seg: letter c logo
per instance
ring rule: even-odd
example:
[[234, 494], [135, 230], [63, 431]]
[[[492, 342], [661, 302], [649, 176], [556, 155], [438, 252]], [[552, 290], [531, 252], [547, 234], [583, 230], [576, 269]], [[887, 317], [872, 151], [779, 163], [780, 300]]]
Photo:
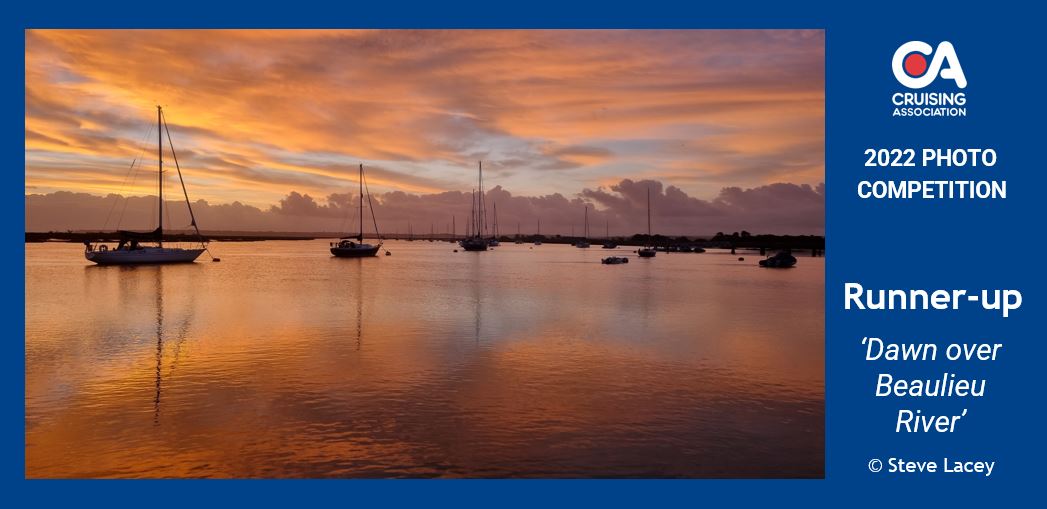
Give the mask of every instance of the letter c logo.
[[[894, 54], [892, 61], [892, 69], [897, 80], [903, 85], [912, 89], [919, 89], [928, 86], [939, 76], [945, 79], [951, 79], [955, 81], [958, 88], [962, 89], [967, 86], [967, 82], [953, 45], [947, 41], [942, 41], [935, 50], [927, 43], [920, 41], [910, 41], [900, 46]], [[929, 64], [926, 57], [932, 54], [933, 49], [933, 57]], [[942, 69], [942, 65], [947, 62], [949, 67]]]

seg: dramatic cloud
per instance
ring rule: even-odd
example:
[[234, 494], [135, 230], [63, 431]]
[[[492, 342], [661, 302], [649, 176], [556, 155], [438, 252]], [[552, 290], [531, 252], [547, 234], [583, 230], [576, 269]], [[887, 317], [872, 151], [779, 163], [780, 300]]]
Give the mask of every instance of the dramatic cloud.
[[[443, 228], [453, 215], [465, 222], [477, 161], [482, 159], [502, 231], [515, 231], [517, 221], [529, 230], [540, 216], [548, 233], [570, 233], [572, 223], [580, 230], [584, 202], [595, 205], [591, 220], [598, 231], [606, 220], [615, 230], [645, 230], [647, 188], [654, 194], [655, 226], [664, 233], [698, 234], [723, 229], [821, 231], [824, 202], [824, 33], [820, 30], [29, 30], [25, 33], [25, 176], [28, 229], [102, 228], [109, 210], [135, 212], [142, 221], [154, 220], [157, 102], [165, 107], [182, 172], [200, 211], [201, 223], [212, 229], [340, 229], [353, 210], [358, 162], [364, 162], [381, 219], [393, 230]], [[164, 148], [169, 171], [176, 155]]]
[[[728, 187], [708, 201], [689, 196], [681, 189], [655, 181], [622, 181], [607, 188], [586, 189], [570, 198], [558, 193], [541, 196], [516, 196], [499, 186], [487, 192], [488, 220], [493, 228], [496, 209], [500, 234], [509, 235], [517, 232], [534, 233], [540, 218], [543, 235], [582, 233], [587, 206], [592, 236], [600, 238], [609, 227], [612, 235], [629, 235], [646, 231], [648, 189], [651, 195], [653, 228], [656, 233], [675, 235], [710, 235], [716, 232], [748, 230], [757, 233], [821, 234], [824, 230], [824, 187], [781, 183], [747, 189]], [[276, 204], [264, 209], [240, 203], [212, 204], [199, 199], [192, 206], [202, 229], [213, 231], [353, 232], [357, 229], [358, 197], [347, 194], [330, 194], [321, 203], [308, 194], [291, 192]], [[117, 195], [99, 196], [83, 193], [26, 194], [26, 231], [154, 229], [157, 213], [155, 196], [122, 197]], [[450, 231], [455, 223], [457, 233], [463, 234], [473, 199], [470, 194], [457, 191], [420, 195], [394, 191], [371, 197], [375, 213], [383, 233], [441, 233]], [[168, 201], [164, 221], [173, 229], [187, 228], [190, 223], [185, 202]], [[371, 231], [369, 212], [365, 209], [366, 231]]]
[[[613, 198], [637, 205], [627, 180], [667, 182], [661, 206], [678, 214], [662, 217], [681, 229], [711, 212], [757, 214], [762, 197], [719, 190], [732, 185], [757, 191], [778, 181], [813, 187], [824, 180], [824, 33], [820, 31], [422, 30], [26, 30], [25, 192], [79, 192], [101, 195], [145, 196], [156, 191], [147, 171], [156, 167], [155, 104], [164, 105], [179, 161], [193, 197], [213, 203], [239, 203], [270, 215], [273, 203], [296, 213], [338, 216], [344, 203], [328, 201], [332, 193], [345, 193], [354, 187], [358, 162], [365, 162], [372, 191], [383, 193], [383, 206], [405, 211], [437, 196], [459, 203], [475, 184], [476, 160], [482, 160], [490, 182], [542, 201], [576, 202], [578, 189], [593, 190], [584, 197], [610, 209]], [[515, 215], [508, 200], [504, 206], [507, 222]], [[430, 214], [451, 216], [450, 210], [434, 209]]]

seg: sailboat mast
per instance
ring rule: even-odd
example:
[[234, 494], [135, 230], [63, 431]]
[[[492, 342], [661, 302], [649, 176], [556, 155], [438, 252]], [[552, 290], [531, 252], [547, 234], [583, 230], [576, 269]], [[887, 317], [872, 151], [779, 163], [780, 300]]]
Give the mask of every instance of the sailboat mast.
[[358, 178], [359, 190], [359, 229], [358, 242], [363, 243], [363, 175], [362, 162], [359, 165], [359, 174]]
[[162, 249], [163, 243], [163, 162], [162, 151], [161, 106], [157, 105], [157, 121], [158, 143], [158, 207], [159, 227], [158, 225], [159, 235], [158, 244]]
[[651, 220], [650, 197], [650, 189], [648, 186], [647, 193], [647, 213], [648, 233], [648, 237], [650, 241], [651, 234]]
[[479, 176], [478, 207], [477, 212], [478, 224], [477, 237], [481, 237], [487, 231], [486, 218], [486, 211], [484, 201], [484, 192], [482, 174], [482, 161], [478, 161]]
[[584, 214], [584, 227], [583, 234], [585, 239], [587, 240], [589, 235], [589, 230], [588, 215], [587, 213], [588, 209], [586, 204]]

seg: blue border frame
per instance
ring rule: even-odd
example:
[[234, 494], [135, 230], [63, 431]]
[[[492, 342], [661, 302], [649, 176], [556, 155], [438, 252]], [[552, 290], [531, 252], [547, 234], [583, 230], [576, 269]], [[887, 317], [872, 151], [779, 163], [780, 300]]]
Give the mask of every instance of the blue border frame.
[[[1030, 98], [1020, 120], [1008, 113], [973, 118], [965, 123], [908, 125], [904, 133], [916, 135], [921, 128], [942, 129], [933, 142], [976, 145], [1011, 135], [1032, 146], [1045, 103], [1037, 100], [1043, 70], [1029, 65], [1037, 60], [1040, 15], [1000, 4], [966, 7], [947, 2], [857, 4], [849, 8], [835, 4], [756, 1], [701, 5], [654, 1], [635, 3], [529, 1], [525, 3], [464, 2], [456, 4], [412, 2], [326, 5], [306, 0], [288, 6], [256, 2], [201, 2], [192, 0], [177, 5], [56, 1], [20, 6], [4, 20], [3, 57], [9, 67], [22, 60], [22, 81], [6, 80], [2, 112], [11, 120], [18, 86], [24, 87], [24, 28], [164, 28], [219, 27], [317, 28], [332, 27], [424, 28], [826, 28], [826, 185], [827, 189], [826, 332], [826, 480], [418, 480], [396, 481], [365, 480], [151, 481], [24, 481], [24, 351], [13, 338], [4, 343], [4, 406], [10, 414], [23, 409], [19, 423], [11, 414], [4, 420], [4, 482], [28, 505], [156, 505], [217, 504], [304, 505], [337, 504], [523, 506], [792, 505], [975, 504], [1017, 500], [1032, 493], [1043, 442], [1036, 420], [1030, 425], [983, 424], [970, 439], [1011, 462], [995, 479], [872, 476], [863, 468], [869, 451], [901, 453], [924, 444], [878, 433], [884, 426], [867, 391], [868, 367], [856, 362], [852, 337], [875, 320], [841, 311], [841, 281], [862, 278], [904, 282], [921, 274], [891, 257], [898, 275], [879, 267], [862, 268], [868, 246], [861, 227], [876, 227], [877, 215], [853, 198], [852, 182], [861, 171], [855, 148], [881, 140], [896, 140], [888, 132], [896, 125], [873, 115], [883, 95], [894, 88], [882, 59], [906, 39], [963, 40], [965, 49], [976, 47], [964, 68], [986, 86], [977, 92], [972, 79], [971, 95], [984, 113], [1004, 107], [1004, 94]], [[979, 330], [1001, 330], [1013, 351], [1025, 358], [1003, 365], [1011, 374], [994, 374], [1011, 392], [990, 407], [993, 411], [1031, 411], [1023, 406], [1043, 400], [1031, 386], [1007, 382], [1039, 367], [1043, 343], [1021, 345], [1043, 335], [1032, 321], [1042, 284], [1026, 284], [1025, 316], [1000, 327], [999, 322], [975, 323]], [[1031, 225], [1039, 196], [1019, 193], [1006, 206], [976, 214], [957, 205], [954, 212], [971, 223], [950, 227], [931, 241], [956, 242], [969, 229], [994, 228], [1010, 235]], [[918, 234], [907, 229], [905, 220], [943, 219], [943, 213], [922, 203], [875, 210], [883, 215], [881, 230], [894, 226], [907, 239]], [[1009, 145], [1011, 164], [1027, 165], [1026, 172], [1012, 165], [1006, 175], [1014, 187], [1042, 188], [1043, 177], [1028, 175], [1042, 166], [1025, 145]], [[943, 320], [896, 315], [888, 322], [916, 333], [962, 334], [971, 321], [965, 314], [953, 330]], [[0, 206], [8, 232], [24, 214], [14, 200], [2, 200]], [[5, 157], [13, 168], [19, 133], [4, 124]], [[1022, 80], [1008, 81], [991, 73], [991, 58], [1008, 70], [1023, 69]], [[12, 305], [2, 307], [6, 324], [24, 324], [24, 316]], [[975, 283], [945, 279], [939, 285], [961, 287], [993, 280], [975, 273]], [[1015, 277], [1009, 272], [996, 272], [996, 285], [1006, 287]], [[13, 272], [18, 266], [13, 259], [2, 266]], [[1030, 240], [1031, 249], [1043, 247], [1043, 240]], [[17, 189], [16, 182], [7, 182], [3, 189]]]

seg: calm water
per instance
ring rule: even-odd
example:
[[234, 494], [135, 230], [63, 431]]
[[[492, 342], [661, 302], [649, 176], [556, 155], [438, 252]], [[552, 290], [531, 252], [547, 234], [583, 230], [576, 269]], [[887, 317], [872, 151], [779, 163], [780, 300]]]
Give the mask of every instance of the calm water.
[[390, 242], [391, 256], [359, 260], [330, 258], [325, 240], [211, 244], [221, 263], [124, 268], [88, 266], [79, 244], [26, 244], [26, 476], [31, 477], [188, 477], [608, 476], [821, 477], [824, 452], [823, 259], [801, 257], [795, 270], [758, 269], [754, 252], [743, 263], [727, 253], [665, 254], [612, 267], [598, 263], [609, 251], [556, 245], [504, 245], [488, 253], [454, 253], [448, 243]]

